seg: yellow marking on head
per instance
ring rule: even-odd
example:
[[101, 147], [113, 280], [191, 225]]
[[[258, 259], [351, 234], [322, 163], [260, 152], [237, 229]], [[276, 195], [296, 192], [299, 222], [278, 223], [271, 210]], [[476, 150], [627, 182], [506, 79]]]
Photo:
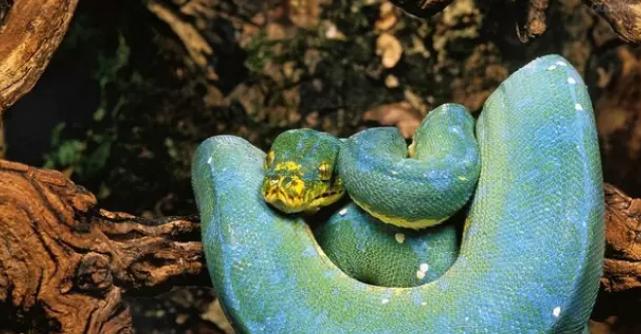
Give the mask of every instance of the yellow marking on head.
[[385, 223], [399, 227], [417, 230], [437, 225], [448, 219], [450, 217], [446, 217], [441, 219], [429, 219], [409, 220], [402, 218], [388, 215], [377, 212], [370, 207], [352, 198], [355, 203], [369, 214], [374, 217]]
[[326, 162], [324, 162], [320, 164], [318, 168], [319, 172], [320, 179], [324, 181], [330, 180], [332, 175], [332, 170], [331, 172], [330, 164]]
[[278, 163], [274, 166], [275, 171], [285, 171], [287, 175], [282, 175], [264, 179], [262, 187], [263, 196], [266, 201], [284, 212], [293, 213], [303, 211], [311, 211], [318, 210], [319, 207], [329, 205], [335, 202], [343, 196], [344, 192], [340, 178], [338, 178], [332, 183], [327, 182], [315, 181], [306, 182], [302, 177], [301, 165], [295, 162], [288, 161]]
[[281, 162], [276, 164], [275, 171], [279, 171], [283, 170], [293, 172], [299, 172], [301, 169], [301, 165], [298, 163], [291, 161], [284, 161], [286, 162]]
[[275, 155], [274, 151], [269, 151], [266, 156], [265, 159], [264, 168], [266, 169], [270, 167], [274, 160], [275, 156]]
[[292, 179], [289, 184], [285, 186], [286, 188], [294, 193], [299, 196], [302, 194], [305, 189], [305, 183], [298, 177], [292, 177]]

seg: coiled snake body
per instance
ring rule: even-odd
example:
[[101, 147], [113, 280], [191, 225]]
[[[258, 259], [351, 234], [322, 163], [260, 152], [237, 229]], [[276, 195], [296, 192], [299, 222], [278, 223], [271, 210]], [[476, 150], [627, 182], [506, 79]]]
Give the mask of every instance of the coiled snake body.
[[[208, 139], [197, 150], [193, 165], [193, 185], [203, 225], [203, 243], [213, 285], [227, 314], [238, 331], [252, 333], [576, 333], [584, 329], [596, 297], [603, 258], [603, 196], [601, 170], [594, 119], [588, 94], [580, 77], [567, 61], [558, 56], [546, 56], [535, 60], [513, 74], [489, 97], [476, 124], [480, 161], [480, 174], [464, 229], [459, 252], [452, 266], [432, 282], [413, 287], [388, 287], [366, 284], [349, 276], [332, 262], [318, 245], [308, 225], [299, 216], [283, 214], [265, 202], [262, 196], [265, 154], [241, 138], [230, 136], [219, 136]], [[343, 209], [335, 215], [346, 215]]]

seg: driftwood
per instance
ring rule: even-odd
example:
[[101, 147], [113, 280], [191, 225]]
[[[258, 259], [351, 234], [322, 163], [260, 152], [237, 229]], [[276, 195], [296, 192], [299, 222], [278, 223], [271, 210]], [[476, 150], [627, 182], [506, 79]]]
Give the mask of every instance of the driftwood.
[[44, 70], [67, 30], [70, 21], [76, 8], [77, 0], [0, 0], [0, 113], [16, 101], [33, 87]]
[[[197, 218], [164, 218], [149, 220], [99, 209], [94, 196], [83, 188], [72, 183], [59, 172], [32, 168], [22, 164], [0, 161], [0, 302], [6, 303], [7, 312], [1, 314], [13, 314], [13, 327], [45, 326], [40, 330], [70, 333], [119, 333], [132, 331], [131, 314], [122, 300], [123, 293], [142, 293], [166, 291], [171, 286], [185, 282], [198, 285], [208, 284], [204, 270]], [[45, 318], [45, 323], [20, 323]]]
[[[14, 314], [12, 320], [14, 328], [37, 326], [40, 330], [70, 333], [107, 333], [132, 331], [131, 316], [123, 298], [124, 294], [152, 294], [167, 291], [171, 286], [187, 283], [191, 285], [209, 285], [203, 259], [198, 220], [194, 217], [143, 219], [124, 213], [110, 212], [99, 208], [93, 195], [55, 171], [38, 169], [21, 164], [0, 160], [0, 272], [0, 303], [4, 302], [5, 314]], [[631, 199], [611, 185], [606, 185], [607, 256], [602, 284], [604, 292], [630, 290], [641, 286], [641, 199]], [[46, 319], [36, 323], [34, 319]]]

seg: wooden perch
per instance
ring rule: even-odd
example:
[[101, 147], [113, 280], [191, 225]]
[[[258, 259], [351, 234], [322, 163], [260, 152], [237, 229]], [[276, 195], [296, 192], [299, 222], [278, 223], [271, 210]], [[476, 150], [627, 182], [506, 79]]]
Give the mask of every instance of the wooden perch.
[[20, 0], [12, 1], [0, 0], [0, 113], [29, 91], [36, 83], [65, 34], [77, 4], [77, 0]]
[[[46, 319], [44, 330], [69, 333], [119, 333], [132, 331], [131, 315], [123, 299], [124, 294], [152, 294], [166, 291], [172, 286], [187, 283], [191, 285], [209, 285], [203, 259], [198, 220], [194, 217], [186, 218], [161, 218], [150, 220], [99, 209], [94, 196], [83, 188], [74, 184], [58, 172], [33, 168], [25, 165], [0, 160], [0, 282], [0, 301], [15, 319]], [[612, 186], [606, 184], [607, 257], [602, 285], [604, 291], [622, 291], [641, 287], [641, 199], [631, 199]], [[21, 323], [23, 327], [38, 326], [33, 323]]]
[[[20, 164], [0, 160], [0, 281], [0, 303], [8, 303], [9, 313], [27, 319], [47, 318], [45, 332], [84, 333], [120, 333], [132, 331], [132, 319], [128, 308], [122, 301], [123, 293], [165, 292], [170, 286], [184, 282], [203, 285], [208, 284], [203, 264], [198, 221], [194, 218], [166, 218], [151, 220], [137, 218], [128, 214], [97, 209], [95, 197], [83, 188], [74, 184], [58, 172], [33, 168]], [[31, 327], [37, 324], [22, 324]]]
[[604, 270], [605, 274], [601, 281], [603, 289], [608, 292], [619, 292], [641, 287], [641, 199], [632, 199], [613, 186], [605, 184], [606, 202], [606, 238], [607, 242], [606, 257], [604, 264]]
[[585, 0], [586, 3], [596, 12], [606, 19], [619, 36], [619, 37], [627, 42], [638, 44], [641, 43], [641, 5], [638, 1], [622, 0]]

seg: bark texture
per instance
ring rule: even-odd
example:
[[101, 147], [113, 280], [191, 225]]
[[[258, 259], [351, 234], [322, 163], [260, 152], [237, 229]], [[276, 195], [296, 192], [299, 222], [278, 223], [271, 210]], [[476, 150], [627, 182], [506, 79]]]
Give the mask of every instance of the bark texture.
[[604, 270], [605, 274], [601, 281], [603, 289], [607, 292], [619, 292], [641, 287], [641, 199], [629, 197], [613, 186], [607, 184], [605, 188], [606, 198], [606, 238], [607, 242], [606, 257], [604, 264]]
[[77, 4], [77, 0], [26, 0], [12, 1], [0, 0], [0, 113], [29, 91], [39, 78], [61, 41], [67, 29]]
[[[59, 172], [35, 169], [22, 164], [0, 161], [0, 259], [0, 304], [4, 302], [9, 314], [14, 314], [16, 324], [23, 318], [30, 322], [20, 324], [29, 328], [36, 327], [44, 332], [85, 333], [124, 333], [132, 331], [131, 314], [122, 299], [124, 293], [140, 293], [165, 291], [171, 286], [184, 282], [207, 284], [202, 257], [198, 223], [195, 218], [167, 218], [148, 220], [125, 214], [98, 209], [94, 196], [83, 188], [72, 183]], [[47, 319], [39, 323], [33, 323], [34, 319]]]
[[587, 4], [594, 10], [607, 20], [620, 37], [622, 39], [628, 42], [637, 44], [641, 42], [641, 2], [634, 0], [586, 0]]
[[542, 34], [546, 31], [547, 27], [546, 16], [546, 11], [549, 5], [549, 0], [530, 0], [528, 7], [527, 20], [525, 28], [527, 33], [527, 37], [531, 37], [530, 38], [538, 36]]

